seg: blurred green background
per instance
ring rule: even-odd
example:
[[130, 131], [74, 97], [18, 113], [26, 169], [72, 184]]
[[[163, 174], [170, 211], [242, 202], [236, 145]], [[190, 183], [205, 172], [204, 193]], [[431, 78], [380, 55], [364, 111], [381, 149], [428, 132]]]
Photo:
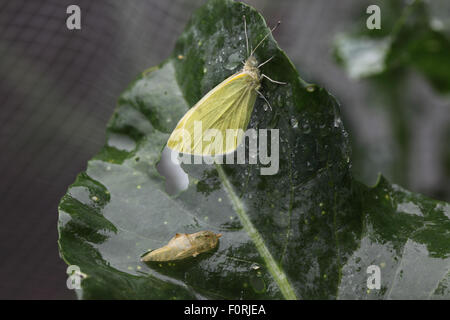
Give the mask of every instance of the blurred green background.
[[[0, 171], [0, 252], [3, 258], [0, 262], [0, 298], [67, 299], [76, 297], [66, 286], [65, 264], [59, 259], [57, 247], [57, 205], [68, 186], [105, 141], [105, 126], [114, 109], [117, 97], [134, 78], [145, 69], [159, 63], [168, 56], [191, 14], [205, 0], [99, 0], [95, 1], [37, 0], [0, 0]], [[374, 184], [380, 171], [394, 183], [437, 199], [450, 201], [450, 45], [450, 8], [448, 0], [419, 1], [303, 0], [255, 0], [246, 2], [261, 11], [270, 26], [282, 21], [274, 36], [297, 67], [304, 80], [322, 85], [341, 102], [343, 119], [353, 146], [352, 160], [354, 175], [360, 180], [370, 185]], [[81, 9], [81, 31], [66, 29], [66, 7], [76, 3]], [[366, 8], [374, 3], [381, 8], [381, 30], [367, 30], [366, 25]]]

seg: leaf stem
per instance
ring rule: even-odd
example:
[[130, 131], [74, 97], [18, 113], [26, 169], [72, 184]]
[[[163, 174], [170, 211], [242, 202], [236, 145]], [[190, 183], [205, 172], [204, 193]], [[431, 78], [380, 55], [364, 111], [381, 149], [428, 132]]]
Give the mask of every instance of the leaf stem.
[[225, 188], [226, 191], [237, 213], [244, 228], [254, 243], [259, 253], [264, 260], [269, 271], [277, 283], [284, 297], [288, 300], [296, 300], [297, 298], [294, 291], [285, 274], [270, 253], [257, 229], [254, 226], [248, 216], [241, 201], [234, 191], [232, 186], [227, 177], [221, 165], [216, 164], [216, 168]]

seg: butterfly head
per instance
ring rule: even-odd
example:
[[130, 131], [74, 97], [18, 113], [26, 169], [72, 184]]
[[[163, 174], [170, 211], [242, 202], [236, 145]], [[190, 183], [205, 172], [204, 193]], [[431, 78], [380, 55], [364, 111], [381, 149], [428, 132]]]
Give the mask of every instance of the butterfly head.
[[245, 65], [245, 67], [250, 68], [257, 68], [258, 66], [258, 62], [256, 58], [252, 55], [246, 60]]
[[278, 27], [281, 22], [279, 21], [259, 42], [256, 46], [255, 48], [249, 50], [249, 44], [247, 32], [246, 18], [243, 16], [244, 25], [244, 29], [246, 42], [246, 47], [248, 56], [249, 56], [244, 65], [244, 71], [251, 73], [251, 75], [255, 77], [254, 78], [259, 80], [259, 67], [261, 66], [272, 59], [272, 58], [268, 59], [265, 63], [259, 64], [257, 60], [253, 55], [258, 47], [262, 44], [267, 37]]

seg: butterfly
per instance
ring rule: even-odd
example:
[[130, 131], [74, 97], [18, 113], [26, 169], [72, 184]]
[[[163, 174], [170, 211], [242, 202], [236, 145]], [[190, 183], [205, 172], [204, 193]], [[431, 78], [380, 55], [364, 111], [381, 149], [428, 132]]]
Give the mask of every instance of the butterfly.
[[169, 148], [180, 153], [204, 156], [215, 156], [234, 152], [242, 141], [244, 131], [248, 126], [257, 96], [260, 95], [270, 107], [270, 104], [259, 90], [264, 77], [273, 83], [282, 84], [286, 83], [273, 80], [264, 74], [261, 74], [259, 68], [274, 58], [272, 57], [260, 64], [254, 56], [254, 52], [263, 42], [278, 26], [280, 22], [259, 42], [255, 48], [249, 51], [249, 44], [247, 33], [246, 19], [244, 15], [244, 27], [246, 40], [247, 58], [241, 71], [236, 73], [224, 80], [205, 95], [183, 116], [170, 136], [167, 144]]

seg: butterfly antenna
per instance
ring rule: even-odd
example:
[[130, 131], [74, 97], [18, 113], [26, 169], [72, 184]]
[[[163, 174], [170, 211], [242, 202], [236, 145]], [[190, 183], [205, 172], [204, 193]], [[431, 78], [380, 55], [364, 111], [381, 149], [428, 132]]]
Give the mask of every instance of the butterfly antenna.
[[264, 37], [251, 52], [250, 56], [251, 55], [253, 55], [256, 50], [269, 35], [281, 24], [281, 21], [278, 21], [278, 22]]
[[257, 68], [259, 68], [269, 62], [275, 57], [273, 56], [271, 57], [262, 63], [257, 66]]
[[244, 25], [244, 27], [246, 42], [247, 56], [249, 56], [249, 44], [247, 32], [246, 19], [245, 15], [243, 15]]

